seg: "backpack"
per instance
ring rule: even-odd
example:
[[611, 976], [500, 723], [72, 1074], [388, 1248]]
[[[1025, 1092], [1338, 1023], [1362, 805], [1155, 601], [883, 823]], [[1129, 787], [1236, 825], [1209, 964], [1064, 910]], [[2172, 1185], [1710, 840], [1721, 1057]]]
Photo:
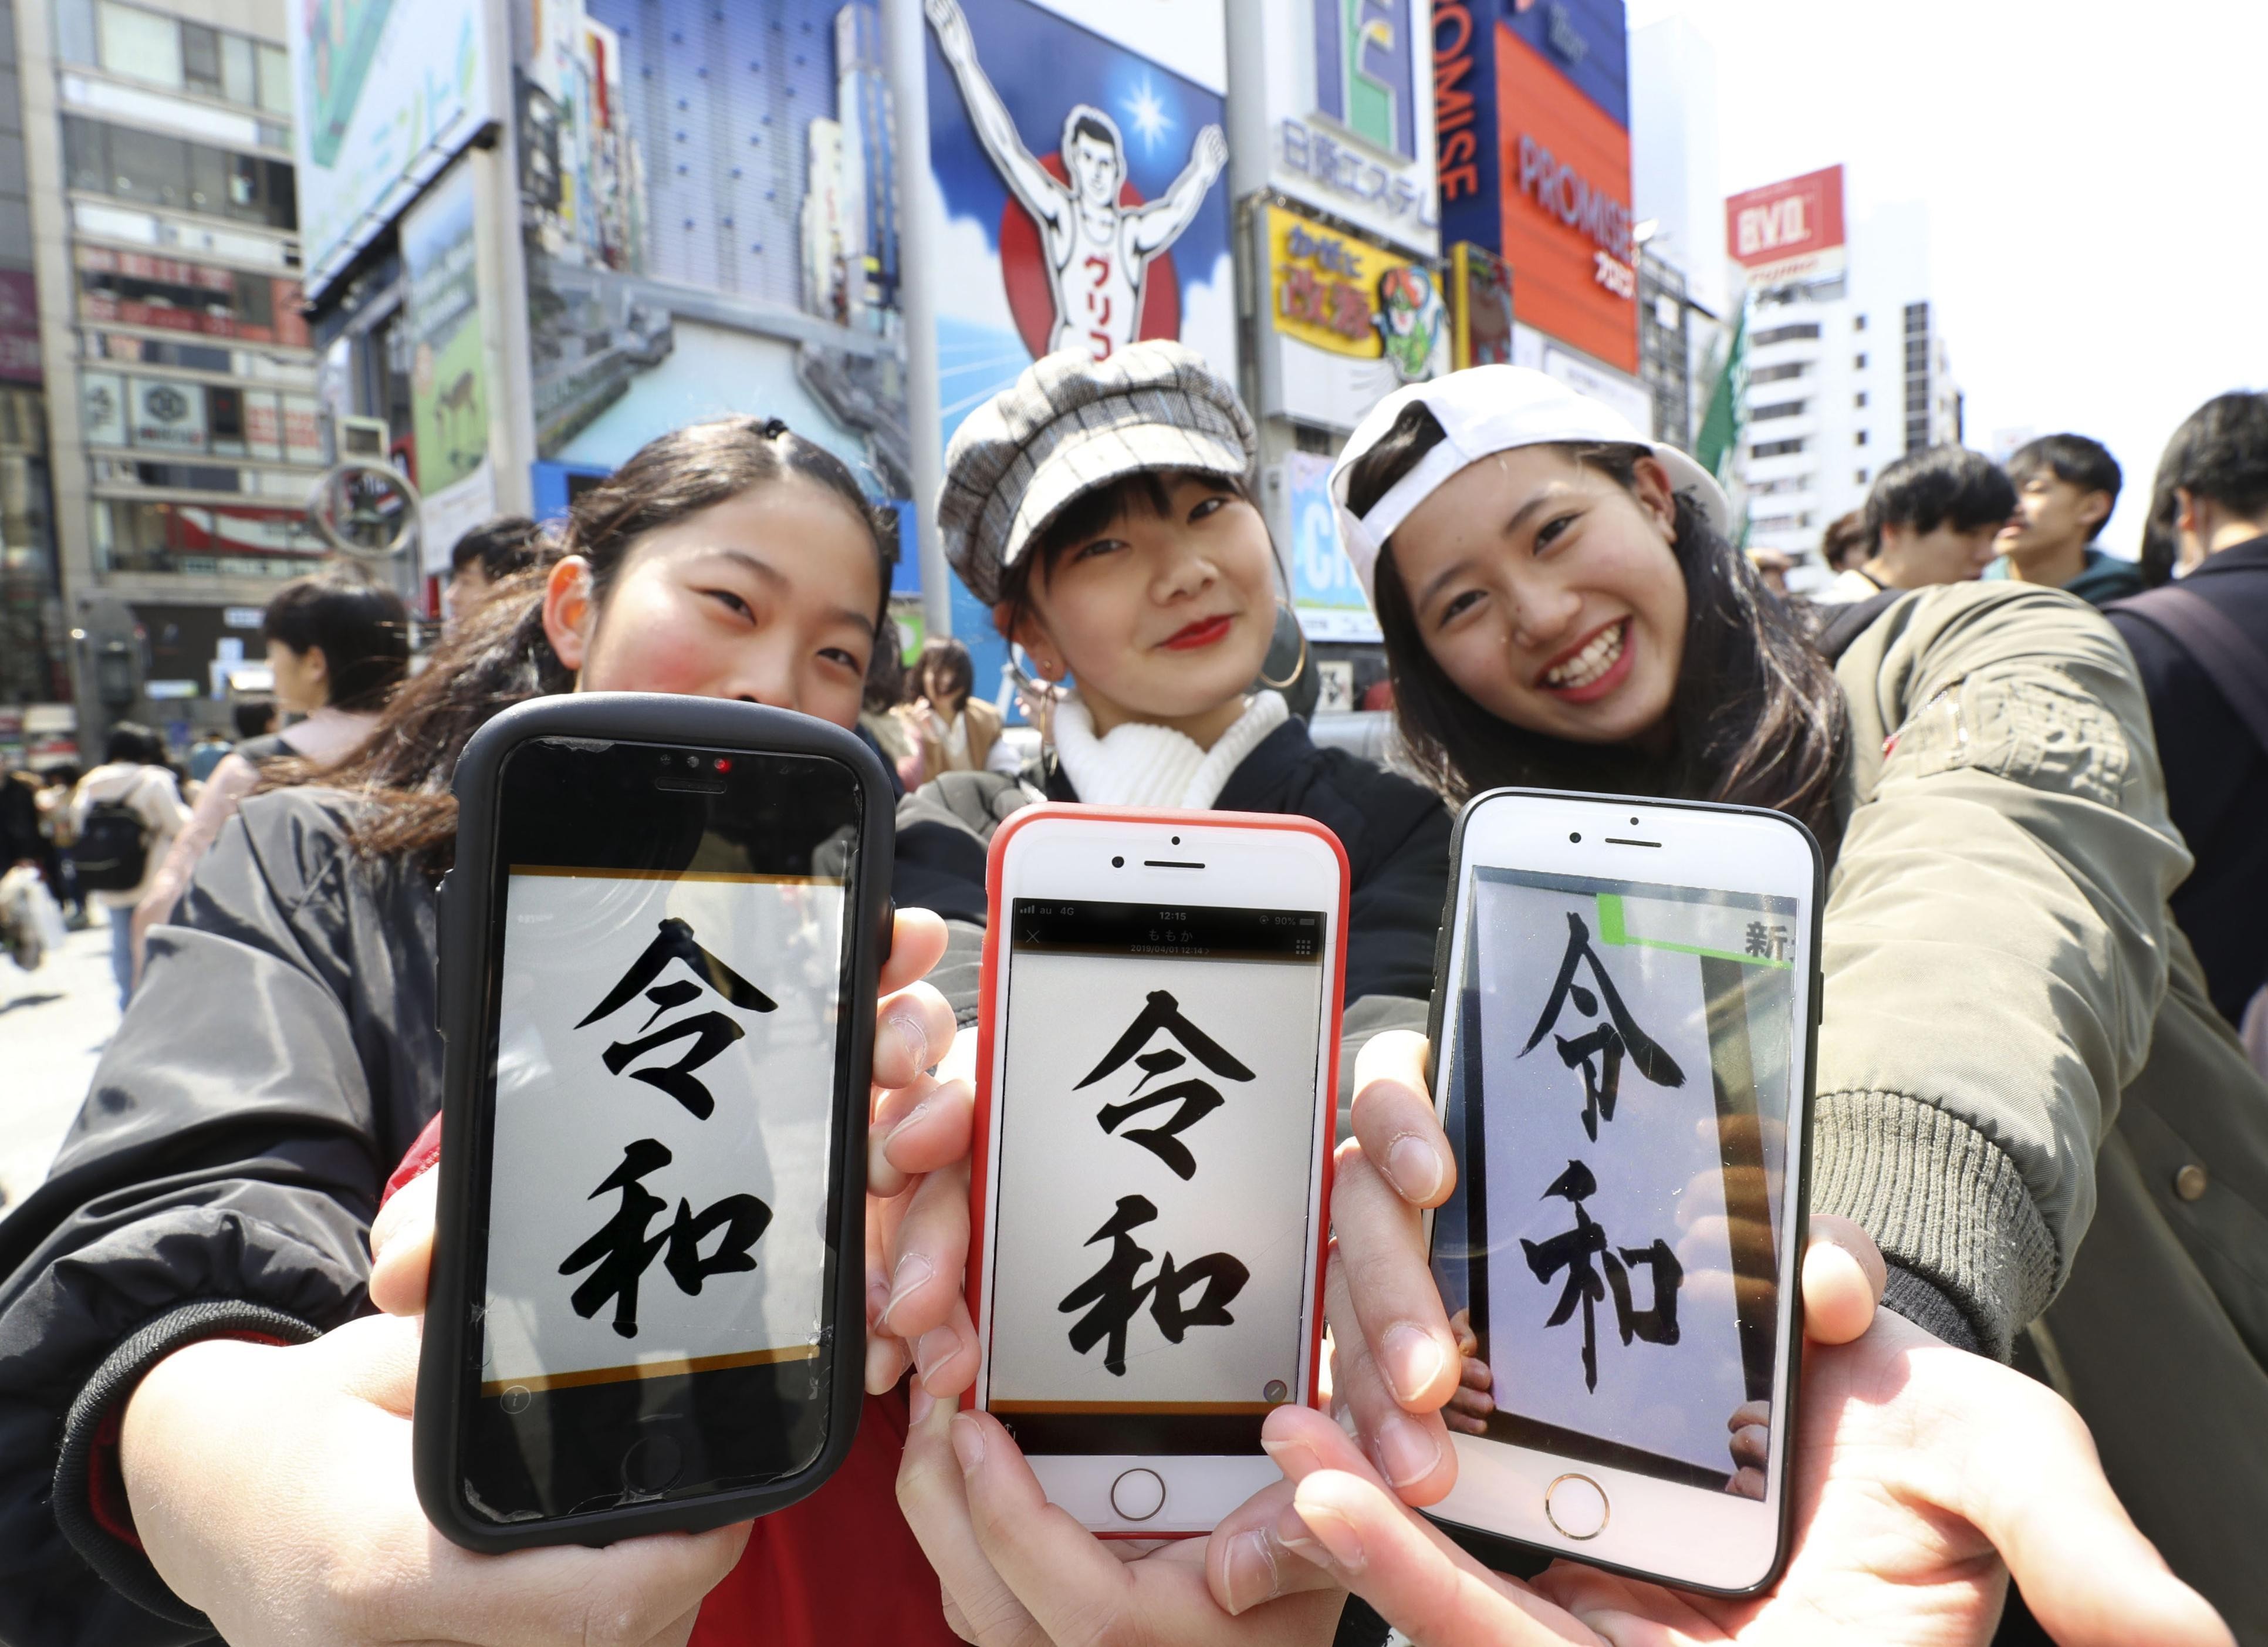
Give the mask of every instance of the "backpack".
[[148, 828], [141, 817], [129, 806], [114, 801], [95, 802], [88, 810], [77, 843], [69, 850], [81, 889], [95, 891], [129, 892], [141, 886], [147, 868]]

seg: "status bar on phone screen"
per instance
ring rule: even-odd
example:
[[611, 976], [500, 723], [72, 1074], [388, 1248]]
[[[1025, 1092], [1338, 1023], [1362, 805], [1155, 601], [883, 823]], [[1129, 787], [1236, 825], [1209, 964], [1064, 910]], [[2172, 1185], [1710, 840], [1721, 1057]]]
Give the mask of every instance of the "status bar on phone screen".
[[1311, 911], [1084, 900], [1016, 898], [1010, 907], [1011, 940], [1017, 952], [1321, 964], [1329, 927], [1325, 914]]

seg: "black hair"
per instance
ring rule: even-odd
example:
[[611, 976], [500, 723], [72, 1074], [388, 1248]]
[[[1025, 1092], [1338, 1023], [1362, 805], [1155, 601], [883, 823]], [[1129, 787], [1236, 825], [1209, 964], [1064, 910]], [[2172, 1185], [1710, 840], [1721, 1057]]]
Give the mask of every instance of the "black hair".
[[2099, 491], [2108, 495], [2110, 507], [2095, 530], [2098, 533], [2115, 508], [2123, 484], [2123, 471], [2112, 454], [2100, 442], [2076, 433], [2058, 433], [2034, 439], [2015, 451], [2004, 467], [2011, 483], [2018, 488], [2043, 472], [2078, 488], [2083, 493]]
[[[1015, 623], [1028, 609], [1029, 592], [1034, 578], [1046, 583], [1065, 553], [1105, 534], [1111, 527], [1140, 511], [1161, 520], [1170, 516], [1173, 506], [1169, 486], [1177, 477], [1193, 481], [1217, 494], [1250, 502], [1250, 494], [1242, 479], [1206, 471], [1146, 469], [1134, 471], [1082, 493], [1064, 507], [1001, 577], [1001, 597], [996, 610], [996, 624], [1005, 636], [1012, 636]], [[999, 607], [1006, 608], [1006, 620], [1002, 622]]]
[[105, 741], [105, 764], [130, 764], [163, 766], [169, 765], [166, 748], [161, 736], [149, 727], [136, 722], [122, 720], [113, 724]]
[[233, 706], [232, 719], [239, 740], [247, 740], [266, 735], [276, 714], [276, 705], [269, 699], [241, 700]]
[[261, 634], [298, 654], [320, 646], [327, 662], [330, 706], [350, 712], [380, 709], [407, 674], [409, 649], [409, 615], [401, 596], [350, 569], [337, 566], [286, 584], [269, 602], [262, 619]]
[[2206, 402], [2179, 426], [2167, 447], [2156, 482], [2169, 498], [2174, 491], [2184, 491], [2244, 516], [2257, 517], [2268, 511], [2268, 393], [2231, 392]]
[[915, 690], [936, 706], [964, 705], [974, 690], [974, 661], [967, 646], [955, 638], [933, 636], [924, 645], [914, 671]]
[[904, 640], [896, 620], [886, 615], [879, 624], [862, 693], [862, 711], [874, 713], [886, 712], [904, 701], [908, 696], [909, 672], [903, 661]]
[[460, 536], [451, 551], [452, 573], [460, 573], [476, 561], [488, 582], [496, 583], [537, 563], [543, 545], [541, 528], [525, 516], [510, 515], [493, 518]]
[[1867, 531], [1863, 510], [1853, 510], [1840, 516], [1828, 525], [1822, 535], [1820, 551], [1822, 562], [1829, 570], [1839, 572], [1863, 565], [1872, 550], [1872, 540]]
[[1949, 443], [1909, 454], [1880, 471], [1864, 508], [1869, 541], [1879, 547], [1884, 527], [1900, 524], [1925, 535], [1949, 522], [1955, 530], [1965, 532], [2004, 522], [2016, 511], [2016, 491], [2007, 473], [1982, 454]]
[[[1425, 646], [1389, 540], [1374, 569], [1374, 605], [1386, 647], [1400, 736], [1422, 776], [1452, 799], [1506, 785], [1723, 801], [1777, 809], [1807, 824], [1832, 850], [1834, 790], [1848, 738], [1847, 712], [1840, 689], [1793, 608], [1767, 589], [1749, 560], [1715, 529], [1690, 497], [1676, 496], [1672, 551], [1686, 582], [1689, 616], [1670, 713], [1675, 735], [1669, 754], [1656, 759], [1630, 746], [1578, 743], [1513, 726], [1475, 702], [1452, 682]], [[1414, 402], [1350, 472], [1348, 507], [1364, 515], [1445, 436], [1430, 409]], [[1649, 448], [1624, 443], [1560, 446], [1572, 461], [1607, 475], [1630, 491]]]
[[[352, 834], [353, 844], [364, 856], [403, 855], [438, 875], [453, 857], [457, 808], [449, 787], [463, 746], [486, 720], [519, 701], [573, 690], [575, 677], [553, 652], [542, 624], [549, 558], [507, 579], [437, 646], [428, 666], [397, 694], [367, 742], [323, 779], [376, 802], [372, 814]], [[775, 418], [735, 416], [688, 425], [656, 438], [572, 503], [556, 545], [559, 557], [580, 556], [588, 565], [591, 597], [601, 613], [625, 562], [645, 536], [767, 484], [799, 476], [835, 493], [871, 537], [880, 577], [873, 623], [880, 634], [898, 552], [897, 513], [869, 500], [843, 462]], [[271, 781], [304, 780], [310, 772], [284, 767]]]
[[1092, 114], [1081, 114], [1074, 123], [1071, 134], [1073, 138], [1084, 136], [1107, 144], [1117, 151], [1122, 146], [1119, 139], [1101, 120]]

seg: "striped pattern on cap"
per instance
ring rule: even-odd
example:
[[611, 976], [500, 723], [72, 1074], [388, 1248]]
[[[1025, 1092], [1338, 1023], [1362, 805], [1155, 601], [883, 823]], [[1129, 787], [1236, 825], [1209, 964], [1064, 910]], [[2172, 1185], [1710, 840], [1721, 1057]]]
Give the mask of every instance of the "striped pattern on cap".
[[1233, 388], [1194, 351], [1175, 341], [1154, 340], [1133, 344], [1099, 362], [1082, 350], [1063, 350], [1042, 358], [962, 423], [948, 447], [937, 513], [946, 558], [970, 591], [988, 606], [999, 602], [1004, 575], [1063, 512], [1084, 495], [1133, 473], [1177, 469], [1249, 482], [1258, 450], [1256, 431]]

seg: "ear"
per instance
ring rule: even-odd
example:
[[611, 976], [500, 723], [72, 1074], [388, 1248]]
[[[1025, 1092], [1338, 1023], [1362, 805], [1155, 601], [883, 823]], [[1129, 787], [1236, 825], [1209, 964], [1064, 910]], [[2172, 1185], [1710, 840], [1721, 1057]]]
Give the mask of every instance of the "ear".
[[1667, 469], [1658, 458], [1649, 455], [1638, 459], [1635, 466], [1634, 491], [1641, 507], [1654, 519], [1667, 538], [1674, 538], [1675, 531], [1675, 486]]
[[327, 654], [320, 645], [311, 644], [299, 656], [299, 662], [311, 682], [328, 688], [329, 676]]
[[2192, 492], [2184, 488], [2177, 488], [2175, 494], [2177, 506], [2176, 529], [2181, 533], [2196, 534], [2200, 532], [2198, 501]]
[[1011, 602], [1003, 601], [993, 609], [994, 626], [1013, 645], [1021, 646], [1030, 654], [1045, 679], [1057, 679], [1063, 667], [1059, 650], [1038, 614], [1027, 607], [1020, 612]]
[[555, 564], [547, 580], [542, 606], [542, 619], [547, 639], [564, 668], [579, 674], [584, 667], [599, 607], [593, 597], [589, 563], [581, 556], [568, 556]]
[[2084, 494], [2079, 501], [2078, 512], [2080, 523], [2091, 537], [2107, 521], [2115, 508], [2110, 493], [2097, 490]]

